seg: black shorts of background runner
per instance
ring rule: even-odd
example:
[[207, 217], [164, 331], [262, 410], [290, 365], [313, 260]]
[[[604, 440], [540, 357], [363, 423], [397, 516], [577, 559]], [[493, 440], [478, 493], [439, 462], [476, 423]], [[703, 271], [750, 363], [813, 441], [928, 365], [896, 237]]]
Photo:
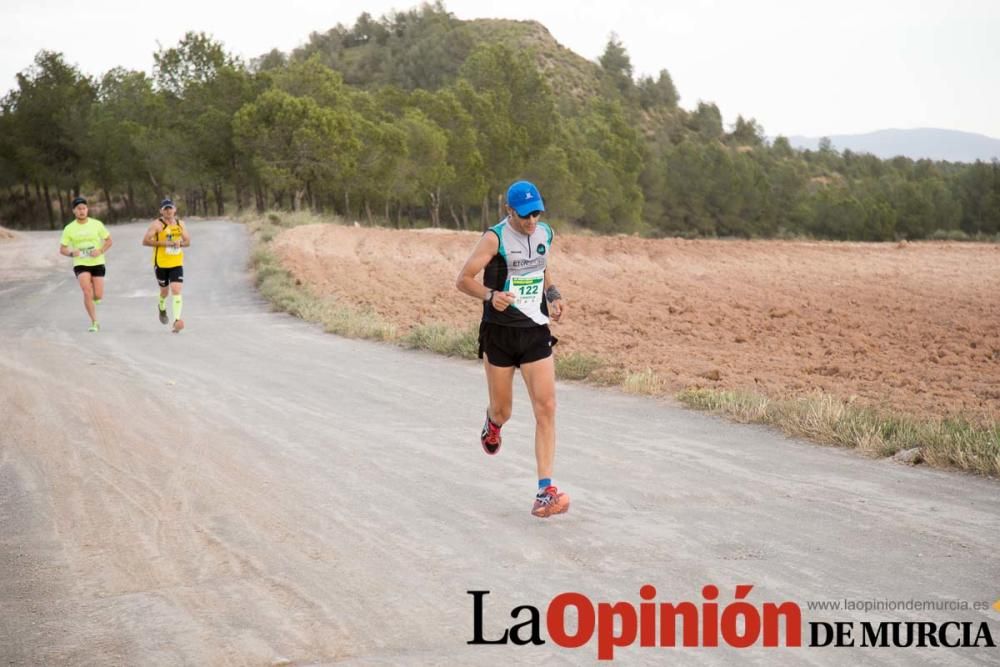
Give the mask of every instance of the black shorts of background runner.
[[558, 340], [552, 336], [548, 326], [522, 327], [506, 326], [483, 321], [480, 326], [478, 356], [483, 359], [484, 351], [490, 364], [499, 367], [519, 367], [523, 364], [541, 360], [552, 355], [552, 347]]
[[160, 287], [167, 287], [169, 283], [183, 283], [183, 266], [182, 266], [168, 268], [156, 267], [154, 269], [157, 281]]
[[78, 277], [82, 273], [88, 273], [93, 277], [105, 277], [106, 273], [106, 265], [100, 263], [99, 265], [91, 266], [78, 265], [73, 267], [74, 274]]

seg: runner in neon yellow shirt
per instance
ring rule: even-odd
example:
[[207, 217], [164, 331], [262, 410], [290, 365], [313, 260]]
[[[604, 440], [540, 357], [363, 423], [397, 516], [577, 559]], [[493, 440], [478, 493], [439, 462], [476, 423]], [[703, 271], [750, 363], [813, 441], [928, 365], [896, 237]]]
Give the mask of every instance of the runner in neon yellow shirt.
[[60, 242], [60, 254], [73, 258], [73, 269], [83, 294], [85, 308], [91, 321], [90, 332], [98, 332], [100, 327], [97, 318], [96, 307], [103, 298], [106, 269], [104, 255], [112, 245], [111, 235], [100, 220], [89, 217], [86, 198], [78, 197], [71, 202], [76, 219], [64, 228]]

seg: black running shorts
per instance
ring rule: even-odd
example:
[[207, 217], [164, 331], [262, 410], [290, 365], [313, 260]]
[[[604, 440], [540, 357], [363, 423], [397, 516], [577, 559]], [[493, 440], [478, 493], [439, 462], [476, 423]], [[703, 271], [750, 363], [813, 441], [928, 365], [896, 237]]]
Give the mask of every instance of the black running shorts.
[[105, 277], [106, 273], [106, 265], [102, 264], [92, 266], [78, 265], [73, 267], [74, 273], [77, 277], [82, 273], [89, 273], [92, 277]]
[[525, 327], [506, 326], [482, 321], [480, 328], [478, 358], [483, 358], [484, 354], [491, 365], [499, 367], [518, 367], [522, 364], [542, 360], [552, 355], [552, 347], [558, 340], [551, 335], [548, 325]]
[[171, 283], [183, 283], [183, 266], [169, 268], [155, 267], [155, 273], [157, 281], [160, 287], [166, 287]]

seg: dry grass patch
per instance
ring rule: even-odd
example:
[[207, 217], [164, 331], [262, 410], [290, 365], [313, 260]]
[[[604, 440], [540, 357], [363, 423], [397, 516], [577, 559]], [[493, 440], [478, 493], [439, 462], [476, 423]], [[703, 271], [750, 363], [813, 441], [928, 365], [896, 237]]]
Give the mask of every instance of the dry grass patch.
[[555, 370], [557, 378], [569, 380], [588, 380], [598, 370], [605, 366], [605, 362], [597, 356], [579, 352], [574, 352], [563, 355], [555, 354]]
[[751, 391], [727, 391], [707, 389], [690, 389], [678, 393], [678, 399], [688, 406], [726, 415], [742, 422], [765, 424], [778, 427], [787, 434], [829, 444], [858, 449], [872, 456], [890, 456], [907, 449], [919, 448], [921, 459], [937, 467], [955, 468], [992, 476], [1000, 475], [1000, 428], [994, 423], [982, 425], [961, 417], [938, 419], [921, 419], [858, 405], [826, 394], [814, 394], [799, 398], [775, 400]]
[[664, 380], [651, 369], [649, 368], [639, 372], [626, 372], [625, 376], [621, 384], [623, 390], [628, 393], [647, 395], [655, 395], [662, 394], [666, 387]]
[[407, 347], [418, 349], [425, 349], [440, 354], [467, 359], [476, 359], [478, 351], [478, 328], [460, 330], [441, 324], [423, 324], [414, 327], [404, 336], [399, 341]]

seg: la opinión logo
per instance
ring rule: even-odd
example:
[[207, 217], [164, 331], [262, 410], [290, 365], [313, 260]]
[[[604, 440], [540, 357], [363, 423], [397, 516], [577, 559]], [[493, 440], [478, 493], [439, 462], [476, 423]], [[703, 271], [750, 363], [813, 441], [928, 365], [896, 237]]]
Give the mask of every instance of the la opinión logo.
[[[729, 646], [743, 649], [762, 642], [763, 646], [801, 646], [801, 609], [796, 602], [763, 603], [759, 609], [746, 600], [752, 590], [752, 585], [736, 585], [735, 600], [719, 607], [719, 588], [709, 584], [702, 588], [703, 602], [655, 602], [656, 588], [648, 583], [639, 589], [640, 604], [636, 605], [626, 601], [595, 603], [585, 595], [575, 592], [560, 593], [550, 601], [545, 611], [544, 626], [548, 639], [562, 648], [580, 648], [595, 640], [598, 660], [612, 660], [616, 648], [631, 646], [638, 641], [640, 647], [651, 648]], [[473, 639], [466, 643], [474, 645], [504, 644], [541, 645], [547, 642], [542, 636], [542, 613], [532, 605], [519, 605], [510, 612], [511, 619], [521, 621], [505, 629], [499, 637], [487, 638], [483, 630], [484, 599], [491, 591], [485, 590], [468, 592], [473, 598]], [[571, 611], [576, 615], [575, 630], [568, 629], [567, 618]], [[678, 619], [682, 629], [678, 636]], [[778, 628], [784, 629], [783, 639]]]
[[[543, 611], [530, 604], [515, 606], [508, 615], [515, 621], [500, 633], [487, 636], [483, 626], [488, 590], [467, 590], [473, 601], [473, 637], [467, 645], [544, 645], [549, 641], [562, 648], [577, 649], [595, 642], [598, 660], [612, 660], [616, 649], [638, 644], [641, 648], [710, 647], [726, 646], [739, 649], [760, 646], [767, 648], [804, 646], [801, 606], [793, 601], [753, 603], [747, 601], [754, 585], [736, 585], [732, 601], [719, 602], [720, 588], [711, 584], [702, 587], [702, 601], [659, 602], [654, 585], [646, 584], [640, 588], [638, 605], [628, 601], [594, 601], [580, 592], [563, 592], [552, 598]], [[922, 648], [927, 647], [967, 648], [996, 647], [987, 622], [953, 621], [942, 622], [888, 621], [852, 621], [809, 622], [809, 648], [818, 647]]]

